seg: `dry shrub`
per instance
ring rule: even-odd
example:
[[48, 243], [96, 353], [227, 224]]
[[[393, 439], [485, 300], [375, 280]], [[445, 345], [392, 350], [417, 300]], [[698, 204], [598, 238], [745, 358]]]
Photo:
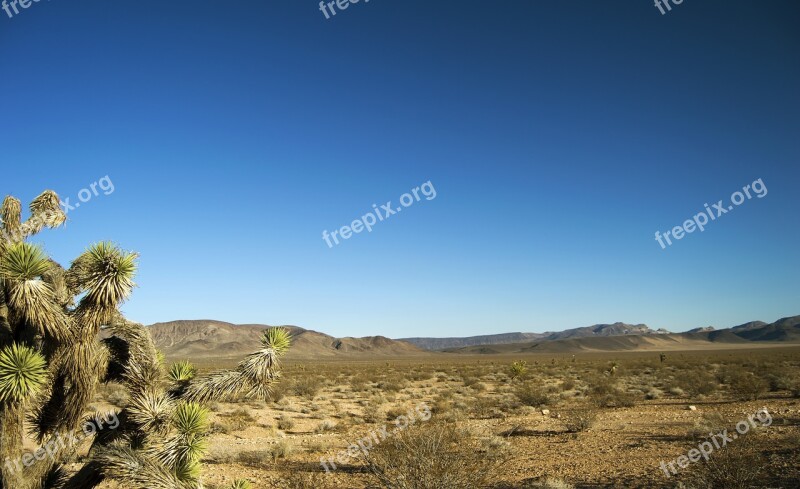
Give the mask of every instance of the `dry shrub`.
[[587, 407], [585, 408], [578, 408], [568, 411], [561, 412], [561, 420], [566, 430], [571, 433], [576, 433], [585, 431], [591, 428], [594, 424], [597, 416], [597, 411]]
[[286, 431], [293, 428], [295, 424], [293, 420], [283, 413], [279, 418], [277, 424], [278, 429]]
[[296, 378], [292, 384], [292, 391], [296, 396], [304, 397], [309, 400], [313, 400], [316, 396], [321, 388], [322, 384], [320, 380], [315, 376], [308, 375]]
[[620, 389], [616, 384], [606, 377], [598, 377], [592, 382], [588, 396], [593, 403], [599, 407], [630, 407], [634, 405], [635, 401], [634, 396]]
[[250, 450], [239, 452], [236, 456], [236, 461], [241, 464], [247, 466], [258, 468], [263, 466], [273, 458], [270, 450]]
[[693, 370], [683, 372], [676, 382], [677, 385], [692, 398], [696, 398], [700, 396], [705, 396], [713, 394], [718, 388], [718, 384], [714, 375], [705, 371], [699, 371]]
[[384, 487], [390, 487], [394, 489], [475, 489], [487, 487], [501, 461], [483, 449], [480, 440], [467, 431], [450, 423], [430, 422], [421, 425], [417, 424], [388, 438], [371, 450], [366, 457], [366, 462], [374, 479]]
[[550, 395], [540, 386], [529, 381], [519, 385], [515, 390], [514, 393], [520, 402], [527, 406], [538, 407], [544, 405], [548, 405], [551, 401]]
[[245, 408], [240, 408], [230, 413], [217, 415], [221, 418], [215, 425], [221, 428], [220, 431], [227, 433], [233, 431], [241, 431], [256, 424], [256, 419], [251, 415], [250, 411]]
[[733, 396], [740, 400], [756, 400], [760, 398], [767, 392], [769, 385], [767, 381], [751, 372], [740, 368], [735, 369], [730, 369], [726, 374], [725, 379]]
[[756, 487], [762, 487], [768, 477], [765, 461], [757, 444], [757, 434], [748, 434], [738, 438], [733, 442], [713, 452], [707, 462], [703, 460], [692, 465], [692, 471], [689, 476], [689, 486], [695, 489], [748, 489]]

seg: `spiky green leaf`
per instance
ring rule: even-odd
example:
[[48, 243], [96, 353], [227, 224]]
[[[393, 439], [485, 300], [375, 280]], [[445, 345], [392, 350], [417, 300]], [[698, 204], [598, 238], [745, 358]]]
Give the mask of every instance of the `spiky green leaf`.
[[38, 279], [50, 269], [51, 263], [46, 255], [39, 246], [24, 242], [18, 242], [8, 246], [0, 261], [0, 277], [12, 281], [29, 281]]
[[0, 350], [0, 402], [20, 402], [29, 398], [37, 392], [47, 378], [47, 365], [44, 357], [31, 348], [14, 343]]
[[285, 353], [291, 347], [291, 335], [286, 328], [278, 327], [271, 328], [265, 332], [262, 338], [262, 343], [264, 347], [272, 349], [279, 356]]
[[196, 369], [192, 363], [188, 361], [179, 361], [172, 365], [169, 371], [169, 378], [174, 382], [187, 382], [193, 379], [196, 374]]

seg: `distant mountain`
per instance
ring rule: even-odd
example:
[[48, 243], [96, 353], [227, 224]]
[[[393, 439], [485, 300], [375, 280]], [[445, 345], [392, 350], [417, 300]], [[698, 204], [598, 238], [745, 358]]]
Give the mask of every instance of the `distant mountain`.
[[516, 343], [535, 340], [543, 337], [550, 333], [509, 333], [458, 338], [428, 338], [424, 337], [408, 338], [403, 338], [399, 340], [410, 343], [427, 350], [441, 350], [449, 348], [454, 348], [481, 345], [492, 345]]
[[753, 321], [729, 328], [733, 331], [747, 331], [762, 328], [768, 324], [762, 321]]
[[569, 329], [561, 332], [529, 333], [510, 333], [459, 338], [455, 337], [447, 338], [426, 338], [422, 337], [410, 338], [403, 338], [399, 341], [408, 342], [427, 350], [442, 350], [446, 349], [488, 345], [499, 345], [519, 343], [530, 341], [550, 341], [573, 338], [619, 336], [624, 335], [644, 335], [669, 334], [669, 331], [662, 329], [654, 330], [643, 324], [634, 325], [618, 322], [611, 324], [597, 324], [592, 326]]
[[[685, 333], [671, 333], [663, 329], [654, 330], [643, 324], [633, 325], [623, 323], [601, 324], [558, 332], [536, 333], [514, 333], [457, 338], [410, 338], [406, 340], [395, 340], [379, 336], [359, 338], [337, 338], [318, 332], [294, 326], [286, 326], [293, 335], [293, 346], [286, 358], [293, 359], [361, 359], [431, 354], [430, 349], [467, 354], [572, 353], [597, 351], [664, 350], [748, 347], [774, 343], [800, 343], [800, 315], [781, 319], [771, 324], [755, 321], [724, 329], [709, 327], [698, 328]], [[261, 335], [270, 326], [258, 324], [237, 325], [225, 322], [209, 320], [188, 320], [153, 324], [148, 328], [156, 344], [170, 359], [185, 358], [196, 360], [237, 360], [259, 348]]]
[[[260, 339], [267, 325], [253, 324], [239, 325], [213, 320], [181, 320], [154, 324], [148, 328], [156, 345], [169, 358], [216, 359], [237, 359], [260, 348]], [[289, 359], [295, 358], [299, 359], [377, 356], [394, 356], [420, 354], [425, 352], [412, 344], [379, 336], [360, 338], [336, 338], [314, 331], [294, 326], [286, 326], [293, 336], [292, 347], [287, 355]]]
[[551, 333], [544, 339], [551, 340], [556, 340], [574, 338], [597, 337], [619, 336], [628, 335], [642, 335], [663, 334], [670, 333], [664, 329], [654, 330], [643, 324], [634, 325], [618, 322], [611, 324], [597, 324], [592, 326], [570, 329], [557, 333]]
[[479, 354], [496, 353], [570, 353], [594, 351], [659, 350], [694, 349], [756, 346], [768, 343], [800, 343], [800, 315], [781, 319], [771, 324], [757, 321], [727, 329], [700, 328], [684, 333], [604, 335], [568, 335], [559, 339], [552, 339], [553, 335], [530, 342], [524, 342], [487, 347], [479, 345], [444, 350], [451, 353]]
[[695, 333], [708, 332], [715, 331], [715, 328], [712, 326], [708, 326], [706, 327], [700, 327], [689, 330], [688, 333]]

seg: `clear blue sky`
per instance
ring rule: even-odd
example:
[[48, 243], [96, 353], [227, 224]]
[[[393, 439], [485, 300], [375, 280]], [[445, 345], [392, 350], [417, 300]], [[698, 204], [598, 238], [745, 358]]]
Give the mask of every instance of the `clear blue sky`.
[[[0, 71], [4, 80], [0, 103], [0, 192], [28, 201], [47, 187], [76, 202], [79, 191], [107, 174], [115, 187], [70, 212], [67, 227], [40, 235], [49, 253], [66, 264], [92, 242], [109, 238], [141, 254], [138, 287], [123, 311], [143, 323], [201, 317], [241, 323], [295, 324], [334, 335], [447, 336], [561, 329], [617, 320], [677, 330], [712, 324], [721, 327], [800, 314], [799, 185], [800, 161], [800, 5], [793, 1], [687, 1], [662, 16], [649, 0], [548, 2], [361, 1], [327, 21], [315, 1], [60, 1], [38, 2], [11, 19], [0, 10]], [[430, 179], [438, 193], [333, 248], [322, 241], [322, 231], [338, 228]], [[663, 250], [653, 235], [670, 229], [760, 177], [769, 191]]]

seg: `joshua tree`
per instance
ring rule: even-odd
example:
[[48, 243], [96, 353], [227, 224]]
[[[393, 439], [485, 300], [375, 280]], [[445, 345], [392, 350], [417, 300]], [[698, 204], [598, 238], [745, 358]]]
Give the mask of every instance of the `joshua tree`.
[[[23, 222], [20, 200], [7, 196], [0, 207], [0, 407], [0, 489], [83, 489], [97, 487], [104, 479], [124, 481], [124, 487], [139, 489], [201, 489], [200, 460], [205, 448], [208, 428], [206, 402], [240, 397], [268, 398], [270, 385], [279, 378], [279, 358], [289, 347], [290, 337], [285, 329], [275, 328], [265, 331], [260, 350], [247, 356], [234, 370], [221, 371], [199, 379], [188, 361], [173, 365], [168, 374], [146, 328], [123, 317], [118, 306], [132, 294], [137, 256], [105, 241], [91, 246], [66, 269], [48, 257], [40, 247], [26, 241], [46, 227], [54, 229], [66, 221], [56, 193], [47, 190], [30, 203], [30, 217]], [[128, 400], [120, 410], [109, 413], [88, 413], [97, 386], [104, 382], [117, 382], [128, 390]], [[87, 439], [92, 442], [86, 463], [76, 472], [68, 472], [63, 464], [79, 447], [63, 440]], [[22, 453], [26, 433], [43, 449]], [[113, 427], [101, 426], [109, 418], [118, 421]], [[243, 480], [233, 487], [248, 487]]]
[[523, 361], [515, 361], [508, 367], [509, 375], [511, 379], [515, 379], [523, 376], [527, 373], [528, 369], [527, 362]]

